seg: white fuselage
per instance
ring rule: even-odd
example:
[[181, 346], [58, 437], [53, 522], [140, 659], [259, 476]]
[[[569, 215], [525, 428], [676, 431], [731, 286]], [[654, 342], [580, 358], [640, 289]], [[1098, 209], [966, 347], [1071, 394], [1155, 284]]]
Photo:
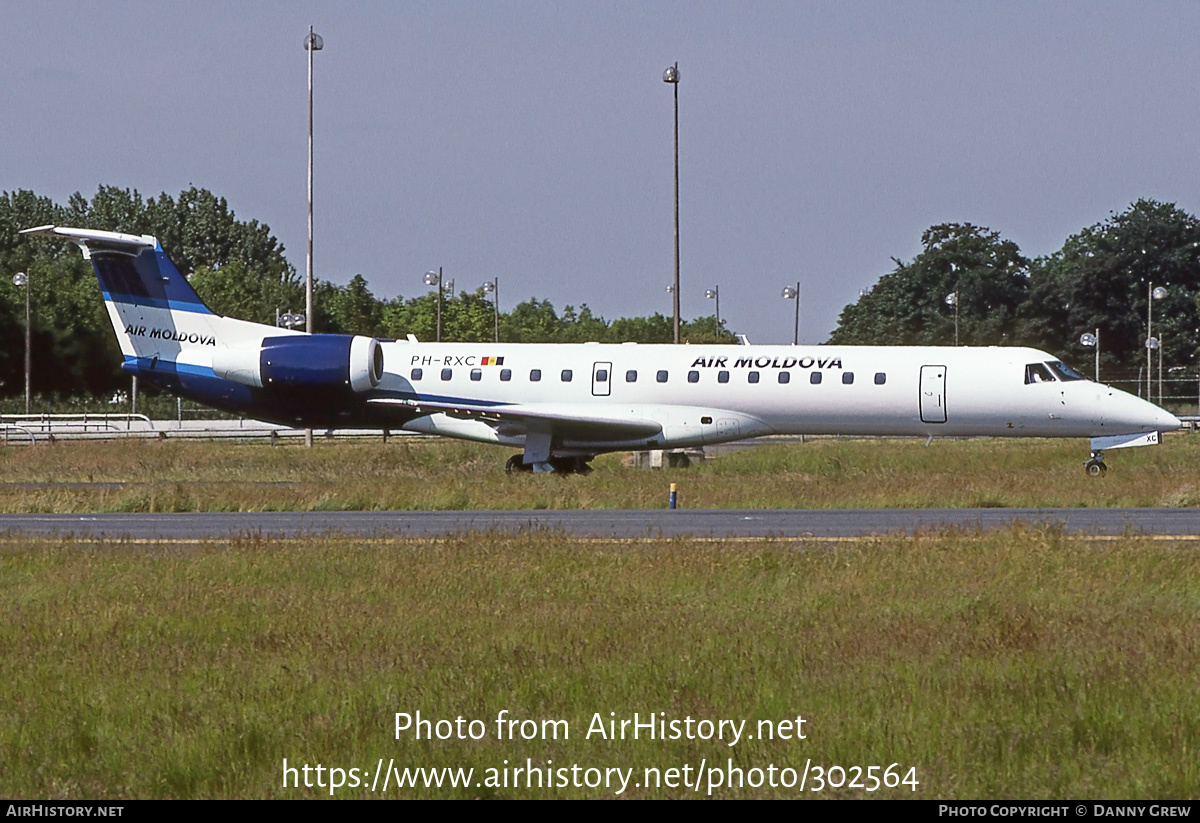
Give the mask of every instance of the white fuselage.
[[[792, 346], [704, 346], [576, 344], [436, 344], [384, 342], [386, 373], [378, 389], [441, 402], [480, 402], [544, 407], [584, 416], [591, 412], [654, 420], [663, 425], [660, 437], [631, 439], [660, 447], [718, 442], [765, 434], [850, 434], [865, 435], [1089, 437], [1175, 429], [1180, 421], [1159, 408], [1126, 393], [1084, 379], [1026, 382], [1028, 365], [1058, 362], [1050, 354], [1027, 348]], [[406, 428], [517, 445], [521, 440], [499, 437], [495, 426], [441, 413], [412, 421]], [[587, 451], [587, 437], [574, 437], [571, 445]], [[631, 438], [611, 438], [613, 449]]]

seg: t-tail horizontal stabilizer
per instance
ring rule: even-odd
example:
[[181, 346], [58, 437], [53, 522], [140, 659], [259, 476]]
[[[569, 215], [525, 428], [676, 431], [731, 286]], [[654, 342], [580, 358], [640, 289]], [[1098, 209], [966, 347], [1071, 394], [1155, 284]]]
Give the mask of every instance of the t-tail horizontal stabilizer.
[[117, 304], [204, 314], [211, 314], [187, 281], [163, 251], [156, 238], [150, 235], [135, 235], [104, 231], [47, 225], [24, 230], [20, 234], [68, 239], [80, 246], [85, 258], [92, 263], [106, 301]]

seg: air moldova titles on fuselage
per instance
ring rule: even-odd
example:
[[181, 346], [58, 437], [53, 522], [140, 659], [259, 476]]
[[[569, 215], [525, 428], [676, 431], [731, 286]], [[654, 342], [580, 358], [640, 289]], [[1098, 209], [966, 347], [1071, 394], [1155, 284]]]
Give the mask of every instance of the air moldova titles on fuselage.
[[125, 329], [125, 334], [132, 336], [138, 336], [201, 345], [216, 346], [215, 337], [194, 333], [187, 333], [172, 329], [162, 329], [154, 328], [148, 329], [144, 326], [128, 325]]
[[843, 369], [841, 358], [814, 358], [810, 356], [798, 357], [772, 357], [764, 356], [755, 358], [747, 357], [741, 357], [734, 360], [732, 366], [727, 365], [728, 357], [704, 358], [698, 358], [692, 363], [690, 368], [702, 367], [707, 368], [751, 368], [764, 369], [769, 368], [786, 369], [797, 367], [804, 369], [809, 369], [815, 367], [821, 369]]

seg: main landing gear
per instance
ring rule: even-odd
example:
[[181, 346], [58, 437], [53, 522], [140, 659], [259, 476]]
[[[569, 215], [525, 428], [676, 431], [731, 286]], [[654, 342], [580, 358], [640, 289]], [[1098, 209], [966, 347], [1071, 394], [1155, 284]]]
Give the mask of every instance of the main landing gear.
[[1085, 470], [1088, 475], [1094, 477], [1099, 476], [1107, 472], [1108, 468], [1103, 459], [1103, 451], [1092, 451], [1089, 459], [1085, 464]]
[[525, 463], [523, 454], [519, 453], [511, 456], [506, 463], [505, 470], [507, 474], [534, 472], [539, 473], [576, 474], [590, 474], [592, 469], [589, 463], [593, 456], [551, 457], [548, 461], [535, 463]]

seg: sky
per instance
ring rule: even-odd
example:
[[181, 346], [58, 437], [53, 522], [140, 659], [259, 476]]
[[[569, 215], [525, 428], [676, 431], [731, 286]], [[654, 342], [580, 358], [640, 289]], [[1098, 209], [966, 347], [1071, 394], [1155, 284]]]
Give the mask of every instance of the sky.
[[714, 313], [704, 291], [718, 286], [725, 325], [759, 343], [791, 342], [795, 304], [779, 296], [784, 285], [802, 285], [801, 342], [824, 342], [845, 304], [919, 250], [923, 230], [950, 221], [989, 227], [1033, 257], [1053, 253], [1072, 234], [1148, 197], [1200, 214], [1200, 49], [1200, 3], [1026, 2], [592, 2], [172, 2], [0, 0], [6, 40], [0, 61], [0, 191], [29, 189], [62, 203], [77, 190], [90, 198], [101, 184], [174, 195], [194, 184], [226, 198], [238, 218], [268, 224], [299, 273], [305, 268], [308, 62], [304, 44], [310, 24], [326, 43], [314, 56], [314, 274], [340, 284], [361, 273], [379, 298], [420, 294], [424, 272], [440, 266], [459, 292], [497, 277], [502, 310], [533, 297], [590, 309], [608, 319], [670, 312], [674, 272], [674, 105], [662, 70], [678, 61], [681, 297], [684, 319]]

